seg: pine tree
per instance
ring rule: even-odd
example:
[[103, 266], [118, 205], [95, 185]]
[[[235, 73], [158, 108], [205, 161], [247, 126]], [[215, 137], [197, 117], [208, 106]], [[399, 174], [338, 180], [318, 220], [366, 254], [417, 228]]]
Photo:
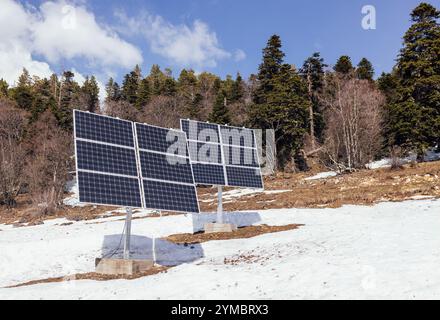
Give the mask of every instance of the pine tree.
[[13, 96], [19, 107], [26, 110], [30, 110], [32, 106], [33, 102], [32, 85], [32, 80], [27, 69], [23, 68], [23, 71], [18, 80], [17, 86], [13, 89]]
[[244, 86], [242, 77], [241, 77], [240, 73], [237, 73], [236, 79], [233, 83], [232, 85], [230, 97], [230, 101], [233, 103], [234, 102], [240, 101], [243, 98], [244, 94]]
[[141, 74], [139, 66], [136, 66], [135, 69], [128, 74], [125, 75], [124, 80], [122, 86], [121, 98], [125, 101], [129, 102], [130, 104], [135, 105], [137, 100], [137, 94], [139, 87], [141, 79]]
[[384, 149], [388, 150], [396, 144], [395, 137], [395, 132], [393, 132], [395, 125], [392, 121], [394, 121], [397, 119], [394, 113], [395, 105], [399, 98], [398, 92], [400, 91], [400, 86], [398, 77], [394, 69], [392, 73], [385, 73], [383, 72], [376, 82], [378, 88], [382, 93], [385, 96], [386, 102], [384, 106], [383, 123]]
[[321, 58], [319, 52], [316, 52], [305, 61], [300, 71], [301, 76], [307, 84], [307, 89], [309, 101], [309, 133], [311, 138], [313, 150], [315, 147], [315, 139], [321, 142], [323, 138], [322, 136], [324, 128], [324, 123], [321, 105], [317, 96], [318, 92], [323, 88], [324, 68], [328, 66], [324, 62], [323, 58]]
[[289, 64], [283, 64], [284, 53], [281, 50], [281, 41], [278, 35], [273, 35], [269, 40], [265, 49], [263, 49], [263, 61], [259, 67], [258, 81], [259, 83], [254, 95], [254, 105], [250, 110], [249, 119], [251, 119], [251, 124], [260, 128], [273, 129], [275, 133], [278, 163], [279, 167], [283, 168], [301, 148], [303, 143], [303, 137], [307, 127], [307, 112], [308, 108], [307, 93], [306, 89], [302, 80]]
[[73, 99], [75, 93], [78, 89], [78, 84], [73, 80], [74, 76], [74, 73], [70, 71], [65, 71], [63, 74], [63, 78], [60, 85], [60, 89], [58, 105], [58, 109], [55, 115], [56, 115], [59, 124], [63, 129], [70, 130], [73, 128], [73, 122], [72, 107], [71, 103]]
[[106, 96], [105, 101], [107, 103], [111, 101], [119, 101], [121, 97], [120, 87], [119, 86], [117, 82], [116, 83], [112, 77], [110, 77], [108, 82], [107, 83], [105, 88], [106, 92]]
[[225, 80], [223, 81], [222, 82], [222, 87], [227, 101], [231, 102], [233, 98], [232, 97], [233, 94], [234, 80], [233, 80], [231, 75], [227, 75]]
[[163, 87], [166, 76], [161, 70], [159, 66], [155, 64], [151, 68], [149, 76], [147, 77], [150, 82], [151, 93], [153, 97], [154, 96], [161, 95], [163, 91]]
[[85, 106], [87, 111], [92, 112], [96, 112], [97, 109], [99, 109], [99, 88], [95, 76], [91, 76], [90, 78], [87, 76], [85, 81], [81, 89], [81, 90], [85, 97], [86, 103], [87, 105]]
[[137, 94], [136, 107], [138, 110], [142, 110], [145, 106], [150, 100], [151, 97], [151, 93], [150, 84], [147, 78], [141, 80]]
[[9, 95], [9, 91], [8, 93], [9, 86], [7, 82], [2, 78], [1, 80], [0, 78], [0, 98], [7, 98]]
[[221, 88], [222, 84], [222, 82], [220, 78], [216, 77], [214, 80], [213, 84], [213, 88], [212, 89], [214, 94], [217, 95], [217, 94]]
[[426, 148], [440, 144], [440, 60], [438, 54], [440, 50], [440, 26], [438, 21], [440, 13], [435, 7], [426, 3], [421, 3], [411, 13], [412, 24], [404, 36], [404, 42], [397, 63], [396, 70], [399, 82], [398, 100], [390, 106], [390, 130], [393, 134], [393, 139], [396, 144], [406, 146], [417, 150], [419, 157], [423, 155]]
[[335, 71], [342, 74], [350, 74], [353, 70], [354, 69], [350, 58], [349, 56], [343, 55], [337, 61], [334, 67], [334, 71]]
[[164, 95], [168, 96], [172, 96], [176, 94], [177, 90], [177, 85], [175, 80], [172, 75], [172, 70], [168, 68], [166, 68], [165, 71], [166, 78], [165, 78], [161, 92]]
[[180, 98], [182, 102], [185, 107], [187, 115], [191, 118], [195, 119], [199, 119], [200, 111], [200, 106], [202, 99], [202, 97], [198, 91], [198, 80], [193, 70], [189, 70], [183, 69], [181, 72], [177, 81], [177, 91]]
[[371, 63], [368, 59], [364, 58], [362, 58], [360, 62], [358, 64], [356, 70], [356, 75], [358, 79], [365, 80], [373, 80], [374, 73], [374, 69]]
[[45, 78], [38, 81], [34, 84], [34, 95], [33, 104], [31, 110], [31, 117], [30, 119], [32, 123], [37, 120], [41, 114], [48, 110], [52, 112], [56, 112], [56, 100], [53, 94], [52, 95], [51, 85], [50, 81]]
[[220, 90], [217, 95], [214, 103], [212, 111], [207, 120], [213, 123], [224, 124], [229, 124], [230, 122], [229, 109], [228, 111], [226, 100], [226, 95], [224, 91], [225, 90]]

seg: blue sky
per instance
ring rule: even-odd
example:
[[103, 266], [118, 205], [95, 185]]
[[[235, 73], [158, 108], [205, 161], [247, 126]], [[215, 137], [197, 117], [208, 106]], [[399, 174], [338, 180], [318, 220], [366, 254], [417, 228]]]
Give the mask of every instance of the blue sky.
[[[312, 52], [319, 51], [327, 64], [333, 65], [340, 55], [349, 55], [355, 65], [363, 57], [367, 57], [373, 64], [377, 75], [392, 68], [401, 45], [403, 35], [410, 25], [410, 11], [421, 2], [414, 0], [361, 1], [332, 0], [299, 1], [277, 0], [269, 1], [249, 0], [174, 0], [152, 1], [131, 0], [121, 1], [112, 0], [103, 1], [93, 0], [27, 1], [1, 0], [9, 10], [20, 10], [35, 20], [31, 35], [25, 42], [19, 31], [27, 27], [17, 23], [17, 38], [0, 33], [0, 40], [8, 41], [18, 48], [13, 55], [8, 46], [0, 47], [0, 57], [13, 57], [15, 62], [6, 66], [0, 64], [0, 78], [12, 79], [17, 68], [24, 66], [43, 76], [49, 72], [59, 72], [64, 69], [73, 68], [80, 77], [94, 73], [103, 84], [110, 75], [120, 81], [123, 75], [128, 72], [135, 63], [139, 63], [146, 74], [153, 63], [172, 69], [175, 76], [186, 66], [199, 71], [209, 71], [224, 76], [238, 72], [245, 76], [256, 72], [261, 59], [261, 51], [270, 35], [275, 33], [281, 35], [286, 61], [299, 67]], [[360, 9], [365, 5], [373, 5], [376, 9], [376, 30], [365, 30], [360, 26], [363, 15]], [[56, 27], [58, 19], [64, 21], [72, 11], [65, 6], [74, 10], [77, 23], [63, 31]], [[0, 15], [0, 20], [12, 19], [19, 21], [18, 14], [12, 11], [5, 10], [4, 18]], [[430, 0], [432, 4], [439, 7], [440, 1]], [[18, 51], [26, 62], [20, 63]], [[8, 29], [14, 28], [8, 23]]]
[[[410, 24], [409, 13], [420, 1], [409, 0], [365, 1], [323, 0], [307, 1], [275, 0], [271, 1], [247, 0], [236, 1], [232, 0], [185, 1], [179, 0], [153, 1], [129, 0], [122, 4], [120, 1], [111, 1], [111, 6], [101, 1], [88, 2], [101, 19], [105, 20], [112, 15], [113, 8], [122, 8], [132, 15], [136, 15], [139, 10], [146, 10], [154, 14], [160, 15], [172, 23], [190, 25], [197, 19], [206, 22], [216, 34], [222, 47], [230, 52], [240, 48], [246, 53], [246, 59], [238, 62], [228, 59], [219, 61], [218, 67], [208, 69], [222, 75], [233, 74], [239, 71], [245, 75], [256, 72], [257, 67], [261, 60], [261, 51], [270, 35], [275, 33], [280, 35], [282, 40], [287, 62], [300, 66], [305, 58], [315, 51], [320, 51], [328, 64], [332, 64], [342, 54], [349, 54], [356, 63], [364, 56], [372, 61], [378, 73], [391, 70], [401, 44], [401, 39]], [[361, 26], [362, 13], [361, 8], [367, 4], [376, 6], [377, 30], [364, 30]], [[138, 45], [142, 46], [146, 70], [153, 63], [176, 68], [170, 62], [149, 52], [148, 46], [140, 41]]]

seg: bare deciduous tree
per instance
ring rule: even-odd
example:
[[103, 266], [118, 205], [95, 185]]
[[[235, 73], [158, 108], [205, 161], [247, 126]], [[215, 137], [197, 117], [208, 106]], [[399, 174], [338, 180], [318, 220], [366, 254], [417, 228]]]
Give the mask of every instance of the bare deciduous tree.
[[120, 100], [122, 101], [110, 101], [106, 102], [105, 107], [104, 113], [109, 116], [115, 117], [132, 121], [139, 121], [141, 116], [141, 112], [128, 102]]
[[342, 171], [363, 168], [365, 164], [374, 159], [380, 150], [382, 141], [381, 129], [382, 121], [382, 107], [384, 102], [384, 98], [374, 84], [366, 80], [360, 80], [353, 77], [342, 77], [334, 74], [320, 97], [321, 101], [326, 109], [324, 114], [327, 127], [325, 131], [325, 139], [323, 150], [327, 161], [330, 161], [331, 165]]
[[0, 100], [0, 204], [5, 204], [9, 206], [15, 205], [15, 199], [19, 192], [24, 182], [23, 173], [25, 161], [25, 152], [22, 143], [26, 122], [26, 118], [24, 112], [18, 109], [13, 107], [12, 103], [6, 100]]
[[170, 128], [179, 128], [180, 124], [179, 122], [183, 115], [183, 106], [179, 103], [179, 99], [175, 97], [169, 96], [156, 96], [149, 102], [145, 108], [141, 118], [143, 122], [163, 127]]
[[33, 203], [36, 205], [40, 214], [50, 214], [62, 204], [65, 184], [69, 177], [69, 171], [72, 167], [73, 161], [72, 139], [71, 135], [58, 127], [55, 119], [51, 113], [45, 112], [32, 128], [32, 134], [30, 158], [27, 165], [26, 170], [29, 189]]

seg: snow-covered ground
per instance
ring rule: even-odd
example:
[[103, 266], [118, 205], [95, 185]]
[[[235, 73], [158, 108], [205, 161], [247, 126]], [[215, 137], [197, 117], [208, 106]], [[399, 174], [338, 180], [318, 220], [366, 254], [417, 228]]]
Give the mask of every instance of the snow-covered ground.
[[[163, 273], [132, 280], [115, 280], [103, 282], [84, 280], [0, 289], [0, 299], [91, 299], [95, 298], [116, 299], [165, 299], [169, 298], [196, 299], [313, 298], [395, 298], [440, 298], [440, 200], [424, 199], [401, 202], [381, 203], [371, 207], [350, 206], [334, 209], [285, 209], [235, 213], [228, 216], [229, 220], [241, 225], [256, 224], [283, 225], [291, 223], [301, 223], [306, 225], [295, 230], [263, 235], [254, 238], [207, 242], [192, 246], [176, 245], [156, 239], [156, 258], [158, 263], [177, 266]], [[81, 221], [68, 225], [61, 225], [65, 219], [51, 220], [42, 225], [19, 228], [0, 225], [0, 288], [31, 280], [94, 271], [94, 258], [117, 247], [124, 223], [119, 216], [90, 221]], [[152, 238], [198, 230], [204, 222], [215, 219], [213, 215], [183, 215], [136, 219], [132, 227], [135, 257], [151, 257]], [[237, 265], [225, 264], [225, 258], [238, 260]], [[241, 254], [249, 258], [240, 260]]]
[[337, 172], [333, 171], [328, 171], [326, 172], [321, 172], [313, 176], [305, 178], [304, 180], [314, 180], [323, 179], [336, 176], [337, 174]]
[[[250, 196], [258, 194], [275, 194], [287, 192], [291, 192], [293, 190], [288, 189], [284, 190], [265, 190], [246, 188], [237, 188], [235, 189], [234, 189], [222, 192], [222, 195], [223, 203], [230, 203], [234, 201], [235, 199], [243, 197]], [[202, 200], [202, 202], [213, 202], [217, 201], [217, 199], [218, 193], [216, 193], [209, 199]]]
[[[389, 158], [385, 158], [380, 160], [379, 160], [368, 163], [366, 166], [367, 169], [373, 169], [386, 168], [391, 167], [391, 162], [393, 161]], [[436, 161], [440, 160], [440, 153], [438, 153], [433, 150], [428, 150], [424, 156], [423, 161], [429, 162], [430, 161]], [[408, 156], [400, 159], [403, 165], [404, 164], [412, 162], [413, 162], [417, 160], [417, 156], [416, 154], [412, 154]]]

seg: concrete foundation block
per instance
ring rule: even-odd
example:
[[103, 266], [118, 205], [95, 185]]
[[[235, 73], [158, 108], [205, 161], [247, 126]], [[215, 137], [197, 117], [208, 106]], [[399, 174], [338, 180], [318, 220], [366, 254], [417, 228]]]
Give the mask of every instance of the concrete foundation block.
[[237, 226], [233, 224], [225, 223], [206, 223], [204, 226], [205, 233], [210, 233], [229, 232], [233, 232], [237, 230]]
[[153, 267], [154, 263], [152, 260], [144, 260], [122, 259], [115, 259], [99, 258], [95, 258], [95, 267], [96, 273], [102, 274], [117, 275], [132, 275], [144, 272], [148, 270]]

